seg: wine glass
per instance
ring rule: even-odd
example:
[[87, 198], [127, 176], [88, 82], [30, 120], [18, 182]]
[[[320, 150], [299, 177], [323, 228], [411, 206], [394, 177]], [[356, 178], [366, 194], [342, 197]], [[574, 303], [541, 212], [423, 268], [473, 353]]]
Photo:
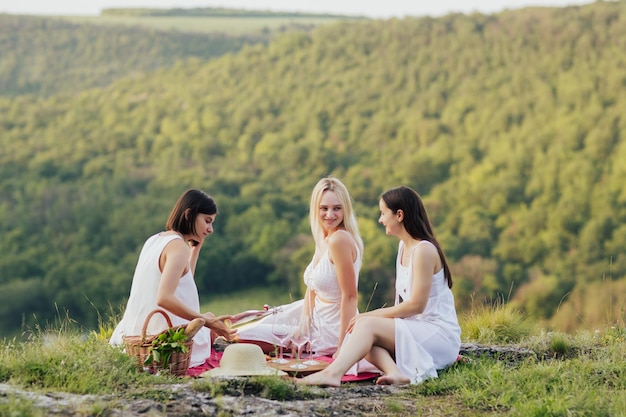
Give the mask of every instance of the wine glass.
[[307, 323], [301, 323], [292, 327], [292, 331], [289, 337], [292, 343], [296, 349], [296, 363], [289, 366], [294, 369], [305, 369], [309, 367], [301, 362], [301, 351], [303, 347], [308, 341], [309, 337], [308, 335], [309, 327]]
[[289, 362], [288, 360], [283, 358], [283, 348], [284, 344], [290, 333], [290, 329], [288, 325], [281, 323], [275, 316], [272, 325], [272, 334], [276, 340], [278, 349], [279, 349], [278, 358], [272, 360], [273, 363], [281, 364], [285, 364]]
[[315, 314], [315, 305], [311, 309], [311, 313], [308, 322], [309, 328], [307, 332], [308, 336], [309, 354], [309, 358], [305, 361], [301, 363], [312, 366], [319, 365], [319, 362], [313, 359], [313, 355], [315, 350], [314, 346], [321, 337], [321, 331], [319, 323], [319, 320]]

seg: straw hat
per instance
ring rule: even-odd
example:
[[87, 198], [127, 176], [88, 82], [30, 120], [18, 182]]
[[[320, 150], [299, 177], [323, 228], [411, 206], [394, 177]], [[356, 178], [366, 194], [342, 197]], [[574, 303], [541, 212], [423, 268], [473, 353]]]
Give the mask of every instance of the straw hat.
[[220, 361], [220, 366], [205, 372], [200, 375], [202, 377], [217, 377], [240, 376], [267, 375], [281, 376], [288, 375], [284, 372], [267, 365], [266, 358], [262, 350], [258, 345], [245, 343], [236, 343], [227, 346]]

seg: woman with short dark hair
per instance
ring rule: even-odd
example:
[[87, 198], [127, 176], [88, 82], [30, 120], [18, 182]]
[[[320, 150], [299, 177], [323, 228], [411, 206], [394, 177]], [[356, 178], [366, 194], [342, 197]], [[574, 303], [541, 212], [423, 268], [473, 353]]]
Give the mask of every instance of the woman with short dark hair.
[[[165, 230], [148, 238], [141, 251], [133, 278], [129, 297], [122, 320], [116, 327], [110, 340], [111, 345], [122, 345], [124, 336], [140, 336], [147, 314], [156, 309], [164, 309], [168, 313], [173, 326], [185, 324], [196, 318], [205, 319], [205, 327], [194, 336], [194, 343], [191, 356], [190, 367], [202, 365], [210, 355], [212, 341], [217, 334], [231, 340], [235, 333], [223, 320], [232, 320], [232, 316], [215, 317], [212, 313], [200, 313], [199, 296], [194, 277], [198, 257], [204, 241], [213, 231], [213, 225], [218, 212], [214, 199], [201, 190], [191, 189], [183, 193], [178, 199], [167, 220]], [[151, 318], [146, 334], [157, 334], [167, 328], [167, 323], [159, 314]]]

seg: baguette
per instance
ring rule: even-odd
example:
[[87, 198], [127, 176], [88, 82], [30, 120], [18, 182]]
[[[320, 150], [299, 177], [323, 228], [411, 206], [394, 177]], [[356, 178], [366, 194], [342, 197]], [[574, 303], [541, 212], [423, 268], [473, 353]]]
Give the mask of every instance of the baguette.
[[204, 326], [206, 321], [202, 318], [195, 318], [187, 324], [184, 334], [190, 339], [194, 337], [199, 330]]

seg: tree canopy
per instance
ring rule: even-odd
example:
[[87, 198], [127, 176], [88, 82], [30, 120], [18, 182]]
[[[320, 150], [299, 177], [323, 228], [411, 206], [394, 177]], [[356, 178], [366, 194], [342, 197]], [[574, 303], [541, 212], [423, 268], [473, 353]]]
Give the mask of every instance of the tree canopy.
[[[266, 44], [245, 45], [237, 52], [211, 60], [167, 55], [176, 64], [72, 94], [22, 95], [6, 89], [0, 104], [0, 293], [1, 324], [12, 329], [37, 317], [50, 318], [60, 306], [86, 325], [96, 324], [97, 312], [124, 303], [139, 250], [147, 235], [160, 231], [177, 196], [188, 187], [200, 187], [215, 197], [221, 212], [197, 267], [200, 294], [226, 292], [247, 286], [278, 284], [287, 289], [301, 289], [301, 274], [313, 250], [307, 216], [311, 188], [325, 174], [344, 180], [353, 197], [365, 244], [364, 264], [359, 284], [362, 309], [376, 287], [370, 309], [392, 301], [396, 241], [386, 236], [377, 223], [379, 195], [388, 188], [405, 183], [422, 194], [454, 275], [454, 290], [460, 313], [479, 303], [505, 298], [550, 326], [566, 330], [603, 325], [623, 316], [626, 273], [626, 72], [626, 1], [561, 8], [530, 8], [499, 13], [349, 22], [326, 25], [309, 32], [287, 33]], [[105, 59], [93, 61], [94, 71], [103, 71]]]

